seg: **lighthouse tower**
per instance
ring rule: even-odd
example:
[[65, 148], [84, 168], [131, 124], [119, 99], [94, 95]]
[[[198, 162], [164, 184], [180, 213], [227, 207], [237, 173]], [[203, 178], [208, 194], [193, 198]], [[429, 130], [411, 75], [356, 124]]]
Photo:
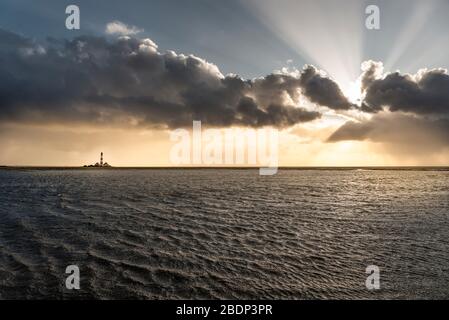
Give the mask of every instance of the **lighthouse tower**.
[[96, 162], [95, 164], [91, 165], [84, 165], [84, 167], [97, 167], [95, 168], [102, 167], [111, 167], [111, 165], [110, 165], [106, 162], [104, 162], [103, 156], [103, 152], [101, 152], [100, 155], [100, 162]]

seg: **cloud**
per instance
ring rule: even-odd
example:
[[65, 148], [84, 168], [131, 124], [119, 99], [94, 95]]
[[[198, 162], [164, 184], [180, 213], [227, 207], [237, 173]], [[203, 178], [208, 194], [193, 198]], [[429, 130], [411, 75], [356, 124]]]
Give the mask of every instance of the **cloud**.
[[409, 114], [399, 113], [382, 112], [375, 115], [369, 120], [361, 122], [357, 122], [349, 121], [342, 126], [328, 138], [328, 142], [335, 142], [349, 140], [378, 142], [391, 147], [391, 149], [397, 152], [406, 150], [411, 153], [436, 152], [449, 148], [449, 119], [438, 119], [418, 116]]
[[129, 26], [119, 21], [114, 21], [107, 24], [105, 30], [106, 34], [127, 36], [134, 35], [135, 35], [144, 31], [143, 29], [140, 29], [135, 26]]
[[364, 96], [360, 111], [375, 113], [370, 119], [358, 122], [350, 121], [341, 126], [328, 138], [327, 142], [335, 142], [347, 140], [370, 141], [380, 143], [389, 148], [389, 152], [394, 153], [402, 152], [407, 153], [438, 152], [449, 147], [449, 76], [446, 69], [422, 69], [413, 75], [396, 72], [384, 74], [382, 62], [367, 61], [362, 64], [362, 73], [360, 80]]
[[335, 110], [347, 110], [355, 107], [343, 94], [338, 85], [338, 84], [331, 79], [326, 77], [322, 74], [313, 66], [307, 66], [302, 70], [300, 81], [304, 94], [313, 102], [319, 105], [328, 107]]
[[[335, 82], [313, 67], [307, 66], [298, 76], [283, 74], [270, 74], [264, 77], [246, 80], [236, 75], [223, 75], [217, 66], [193, 55], [178, 54], [173, 51], [160, 52], [152, 40], [126, 36], [110, 39], [102, 37], [83, 36], [68, 40], [49, 39], [44, 46], [22, 36], [0, 30], [0, 122], [44, 124], [51, 123], [88, 124], [127, 127], [153, 127], [170, 128], [191, 126], [192, 120], [202, 120], [205, 125], [222, 127], [235, 125], [256, 127], [265, 126], [286, 127], [320, 118], [322, 114], [298, 106], [302, 95], [317, 104], [338, 110], [352, 108]], [[109, 26], [110, 32], [124, 34], [129, 27], [115, 23]]]
[[403, 74], [397, 72], [389, 73], [383, 76], [383, 68], [382, 63], [378, 62], [369, 61], [364, 63], [361, 81], [365, 96], [362, 107], [364, 111], [377, 112], [385, 108], [393, 112], [397, 111], [408, 112], [421, 115], [449, 115], [449, 76], [446, 69], [421, 69], [415, 75]]

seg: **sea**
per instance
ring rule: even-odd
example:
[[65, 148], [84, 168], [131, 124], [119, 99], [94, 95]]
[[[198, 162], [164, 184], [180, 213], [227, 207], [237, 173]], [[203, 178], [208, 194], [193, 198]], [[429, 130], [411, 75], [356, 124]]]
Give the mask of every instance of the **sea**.
[[[434, 169], [282, 169], [274, 176], [261, 176], [253, 169], [0, 169], [0, 299], [449, 299], [449, 170]], [[79, 289], [67, 288], [68, 266], [77, 266], [79, 273]], [[372, 282], [374, 269], [377, 284], [373, 289]]]

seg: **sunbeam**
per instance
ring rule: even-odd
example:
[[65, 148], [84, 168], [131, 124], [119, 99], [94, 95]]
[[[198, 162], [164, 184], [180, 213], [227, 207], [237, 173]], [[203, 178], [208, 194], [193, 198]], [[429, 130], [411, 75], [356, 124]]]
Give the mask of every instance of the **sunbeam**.
[[344, 7], [339, 0], [316, 1], [310, 0], [301, 2], [289, 0], [278, 1], [258, 0], [245, 1], [251, 11], [263, 23], [300, 55], [302, 56], [306, 63], [311, 63], [321, 68], [342, 85], [342, 89], [346, 92], [350, 91], [350, 82], [357, 78], [360, 71], [360, 65], [362, 57], [362, 32], [364, 7], [363, 2], [352, 0], [345, 2]]
[[[388, 70], [392, 70], [403, 56], [410, 48], [417, 39], [422, 39], [422, 37], [417, 37], [417, 35], [421, 33], [440, 2], [440, 0], [422, 1], [411, 4], [412, 9], [407, 21], [403, 25], [399, 32], [398, 32], [394, 46], [389, 54], [384, 66]], [[428, 50], [425, 47], [420, 50]]]

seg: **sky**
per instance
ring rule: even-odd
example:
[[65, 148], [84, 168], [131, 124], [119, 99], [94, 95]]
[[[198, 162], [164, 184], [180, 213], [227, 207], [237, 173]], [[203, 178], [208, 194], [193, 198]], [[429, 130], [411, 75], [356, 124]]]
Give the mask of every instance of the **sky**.
[[[170, 166], [171, 132], [179, 128], [190, 128], [193, 120], [201, 120], [206, 128], [275, 128], [280, 130], [279, 165], [316, 166], [449, 165], [449, 77], [447, 73], [449, 46], [448, 0], [413, 1], [311, 0], [304, 1], [244, 0], [214, 1], [199, 0], [129, 1], [59, 1], [3, 0], [0, 5], [0, 165], [80, 165], [97, 161], [99, 152], [104, 151], [107, 161], [118, 166]], [[81, 30], [67, 30], [65, 7], [75, 3], [81, 11]], [[370, 30], [365, 27], [365, 7], [375, 4], [380, 10], [380, 30]]]

